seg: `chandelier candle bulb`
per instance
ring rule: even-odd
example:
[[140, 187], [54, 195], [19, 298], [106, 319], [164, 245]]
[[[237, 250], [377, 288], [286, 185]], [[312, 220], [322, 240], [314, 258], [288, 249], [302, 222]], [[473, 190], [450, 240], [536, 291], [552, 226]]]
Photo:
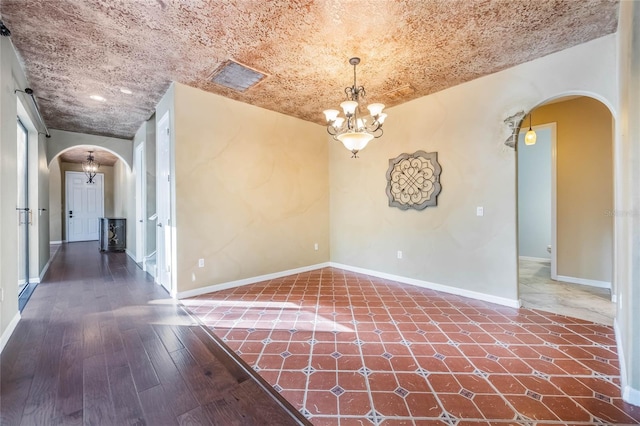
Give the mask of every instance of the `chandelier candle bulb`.
[[371, 119], [361, 116], [361, 105], [364, 106], [365, 90], [364, 86], [358, 86], [356, 78], [356, 67], [360, 62], [360, 58], [354, 57], [348, 61], [354, 67], [353, 71], [354, 75], [353, 86], [344, 88], [348, 99], [340, 104], [345, 117], [339, 117], [339, 111], [332, 109], [324, 110], [323, 112], [327, 121], [327, 132], [336, 140], [341, 142], [348, 150], [352, 152], [352, 158], [356, 158], [359, 151], [365, 148], [368, 143], [374, 138], [379, 138], [383, 135], [382, 125], [387, 115], [382, 112], [385, 106], [383, 103], [371, 103], [367, 108], [371, 116]]

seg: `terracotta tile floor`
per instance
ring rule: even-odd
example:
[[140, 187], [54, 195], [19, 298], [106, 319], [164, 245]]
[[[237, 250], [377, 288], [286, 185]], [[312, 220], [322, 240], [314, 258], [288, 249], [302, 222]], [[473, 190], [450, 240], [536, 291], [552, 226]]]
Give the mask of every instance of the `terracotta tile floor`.
[[566, 424], [578, 425], [639, 424], [640, 408], [627, 405], [620, 399], [619, 370], [613, 329], [607, 326], [534, 310], [509, 308], [332, 268], [323, 269], [183, 300], [184, 304], [315, 425], [478, 425], [501, 424], [537, 425]]

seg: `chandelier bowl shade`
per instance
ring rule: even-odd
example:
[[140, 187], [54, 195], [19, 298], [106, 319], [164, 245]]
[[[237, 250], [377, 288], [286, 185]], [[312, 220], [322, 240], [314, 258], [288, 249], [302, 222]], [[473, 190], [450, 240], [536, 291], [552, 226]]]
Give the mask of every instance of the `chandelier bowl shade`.
[[352, 152], [355, 156], [360, 150], [364, 149], [367, 145], [374, 137], [373, 135], [365, 132], [346, 132], [348, 133], [343, 133], [337, 136], [337, 139], [342, 142], [346, 149]]

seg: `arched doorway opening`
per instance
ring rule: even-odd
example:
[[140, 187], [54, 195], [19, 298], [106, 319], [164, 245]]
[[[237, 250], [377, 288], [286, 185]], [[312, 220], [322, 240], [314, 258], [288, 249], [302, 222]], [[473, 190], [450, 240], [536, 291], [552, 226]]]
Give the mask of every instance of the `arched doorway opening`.
[[[605, 324], [612, 325], [615, 313], [613, 278], [614, 218], [614, 173], [613, 166], [615, 122], [610, 107], [594, 97], [571, 94], [545, 101], [535, 107], [523, 119], [516, 149], [517, 159], [519, 298], [524, 306]], [[538, 136], [536, 144], [528, 145], [524, 142], [524, 134], [529, 128], [530, 119], [532, 128]]]
[[[105, 147], [93, 145], [74, 145], [63, 149], [54, 155], [49, 162], [50, 236], [50, 241], [54, 245], [69, 241], [92, 240], [98, 240], [97, 227], [97, 221], [90, 221], [96, 225], [96, 229], [76, 235], [70, 235], [70, 230], [74, 228], [70, 224], [74, 219], [78, 219], [78, 213], [69, 208], [68, 194], [73, 194], [74, 190], [70, 191], [68, 177], [76, 177], [75, 181], [81, 186], [87, 181], [82, 164], [91, 152], [99, 166], [95, 184], [100, 186], [99, 190], [93, 192], [97, 194], [90, 197], [92, 203], [88, 210], [96, 210], [99, 216], [113, 216], [118, 214], [119, 207], [124, 201], [125, 194], [121, 194], [119, 188], [122, 173], [129, 173], [130, 166], [117, 152]], [[76, 189], [82, 192], [82, 187]]]

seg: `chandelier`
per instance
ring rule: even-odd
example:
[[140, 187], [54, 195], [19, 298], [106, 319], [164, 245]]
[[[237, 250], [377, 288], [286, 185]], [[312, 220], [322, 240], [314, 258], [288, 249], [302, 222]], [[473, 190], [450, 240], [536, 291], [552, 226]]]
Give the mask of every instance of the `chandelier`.
[[353, 86], [344, 88], [347, 100], [341, 103], [340, 106], [344, 113], [345, 117], [340, 117], [338, 110], [330, 109], [323, 111], [327, 121], [327, 131], [334, 139], [341, 142], [348, 150], [352, 152], [352, 158], [357, 158], [357, 153], [366, 147], [369, 142], [374, 138], [379, 138], [383, 133], [382, 126], [387, 114], [382, 112], [385, 106], [380, 103], [373, 103], [368, 105], [369, 117], [361, 116], [360, 101], [364, 101], [366, 93], [364, 86], [357, 86], [356, 77], [356, 67], [360, 62], [360, 58], [355, 57], [348, 60], [353, 67]]
[[100, 166], [100, 164], [94, 160], [93, 151], [88, 151], [89, 153], [86, 160], [82, 163], [82, 167], [84, 172], [88, 178], [87, 184], [88, 183], [90, 184], [95, 183], [94, 179]]

